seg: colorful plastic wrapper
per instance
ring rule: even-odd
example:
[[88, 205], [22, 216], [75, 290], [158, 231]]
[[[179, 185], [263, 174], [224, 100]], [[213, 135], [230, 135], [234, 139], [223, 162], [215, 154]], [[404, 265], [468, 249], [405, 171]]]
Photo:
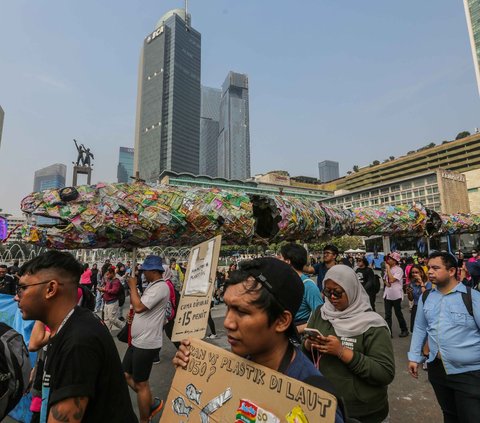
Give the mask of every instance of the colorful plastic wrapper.
[[194, 245], [221, 234], [223, 242], [227, 244], [237, 244], [248, 243], [254, 232], [254, 222], [251, 202], [245, 194], [211, 188], [185, 188], [166, 186], [152, 186], [140, 183], [128, 184], [99, 184], [90, 186], [86, 185], [55, 190], [47, 190], [33, 193], [22, 200], [21, 209], [30, 217], [42, 216], [61, 219], [55, 226], [25, 225], [22, 229], [22, 237], [26, 242], [57, 249], [105, 248], [110, 247], [144, 247], [158, 245]]
[[478, 215], [467, 213], [457, 213], [449, 215], [445, 214], [440, 214], [441, 224], [438, 233], [443, 234], [452, 234], [471, 233], [480, 231], [480, 216]]
[[302, 240], [306, 241], [321, 238], [325, 233], [326, 217], [325, 213], [319, 203], [315, 201], [293, 197], [251, 195], [256, 223], [256, 234], [263, 238], [266, 238], [274, 242], [282, 240]]
[[352, 209], [354, 217], [354, 227], [351, 235], [369, 236], [374, 235], [424, 235], [427, 222], [427, 214], [426, 210], [422, 205], [410, 205], [388, 206], [380, 208], [356, 208]]
[[322, 204], [321, 206], [325, 214], [326, 218], [326, 230], [329, 236], [338, 236], [347, 235], [353, 233], [355, 225], [354, 213], [349, 209], [343, 209], [326, 206]]

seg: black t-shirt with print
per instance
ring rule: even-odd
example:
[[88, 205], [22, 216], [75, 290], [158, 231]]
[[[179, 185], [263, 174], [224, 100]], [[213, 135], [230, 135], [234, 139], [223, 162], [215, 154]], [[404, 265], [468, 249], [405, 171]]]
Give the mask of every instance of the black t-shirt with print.
[[100, 422], [132, 423], [139, 422], [133, 410], [128, 390], [117, 349], [109, 332], [100, 319], [89, 310], [76, 307], [73, 313], [58, 333], [51, 340], [48, 347], [43, 380], [44, 392], [48, 391], [48, 408], [58, 402], [68, 398], [79, 397], [89, 397], [88, 404], [82, 421], [91, 423]]

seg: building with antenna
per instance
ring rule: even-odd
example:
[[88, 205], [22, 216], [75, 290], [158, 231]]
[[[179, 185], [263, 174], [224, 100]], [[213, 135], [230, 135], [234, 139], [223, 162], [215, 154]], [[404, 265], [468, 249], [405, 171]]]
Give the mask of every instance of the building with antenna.
[[157, 181], [161, 172], [166, 170], [199, 174], [199, 142], [201, 87], [200, 82], [201, 68], [201, 34], [191, 26], [191, 18], [186, 9], [173, 9], [166, 13], [158, 22], [153, 32], [145, 37], [142, 47], [139, 68], [134, 157], [134, 175], [138, 170], [140, 178], [150, 181]]

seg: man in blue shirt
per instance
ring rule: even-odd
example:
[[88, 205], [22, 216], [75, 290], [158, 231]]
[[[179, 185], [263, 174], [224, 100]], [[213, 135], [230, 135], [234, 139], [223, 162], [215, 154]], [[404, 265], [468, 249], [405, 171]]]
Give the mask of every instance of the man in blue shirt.
[[293, 243], [283, 245], [280, 251], [280, 259], [290, 265], [302, 280], [304, 287], [304, 292], [302, 301], [300, 307], [294, 317], [294, 322], [299, 333], [302, 334], [306, 326], [311, 313], [324, 303], [318, 286], [306, 275], [303, 272], [304, 267], [306, 266], [308, 253], [305, 248], [298, 244]]
[[467, 309], [467, 288], [456, 280], [457, 268], [456, 258], [447, 253], [437, 252], [430, 255], [428, 263], [428, 278], [436, 286], [427, 297], [419, 300], [413, 335], [408, 355], [410, 375], [418, 379], [418, 364], [424, 361], [422, 348], [427, 336], [430, 352], [427, 360], [428, 368], [428, 378], [434, 389], [438, 401], [442, 409], [445, 422], [458, 422], [467, 423], [480, 422], [480, 292], [471, 290], [473, 317]]

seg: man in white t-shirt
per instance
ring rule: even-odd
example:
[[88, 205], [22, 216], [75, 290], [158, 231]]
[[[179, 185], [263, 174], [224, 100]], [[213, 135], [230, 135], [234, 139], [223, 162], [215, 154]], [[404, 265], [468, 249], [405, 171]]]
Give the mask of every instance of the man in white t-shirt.
[[400, 254], [397, 252], [391, 252], [386, 257], [384, 281], [385, 286], [384, 291], [385, 319], [392, 333], [392, 307], [394, 310], [401, 330], [400, 337], [405, 337], [409, 335], [406, 322], [402, 313], [401, 304], [403, 297], [403, 277], [404, 273], [402, 269], [399, 265], [401, 258]]
[[140, 298], [137, 288], [137, 278], [129, 278], [128, 282], [131, 293], [131, 304], [135, 312], [131, 327], [131, 344], [124, 355], [123, 366], [128, 385], [136, 392], [141, 423], [146, 423], [163, 408], [163, 401], [157, 398], [152, 398], [151, 390], [148, 382], [153, 362], [158, 355], [162, 345], [162, 338], [165, 315], [170, 293], [169, 289], [162, 277], [164, 270], [162, 260], [159, 256], [149, 255], [145, 260], [141, 267], [148, 284]]

